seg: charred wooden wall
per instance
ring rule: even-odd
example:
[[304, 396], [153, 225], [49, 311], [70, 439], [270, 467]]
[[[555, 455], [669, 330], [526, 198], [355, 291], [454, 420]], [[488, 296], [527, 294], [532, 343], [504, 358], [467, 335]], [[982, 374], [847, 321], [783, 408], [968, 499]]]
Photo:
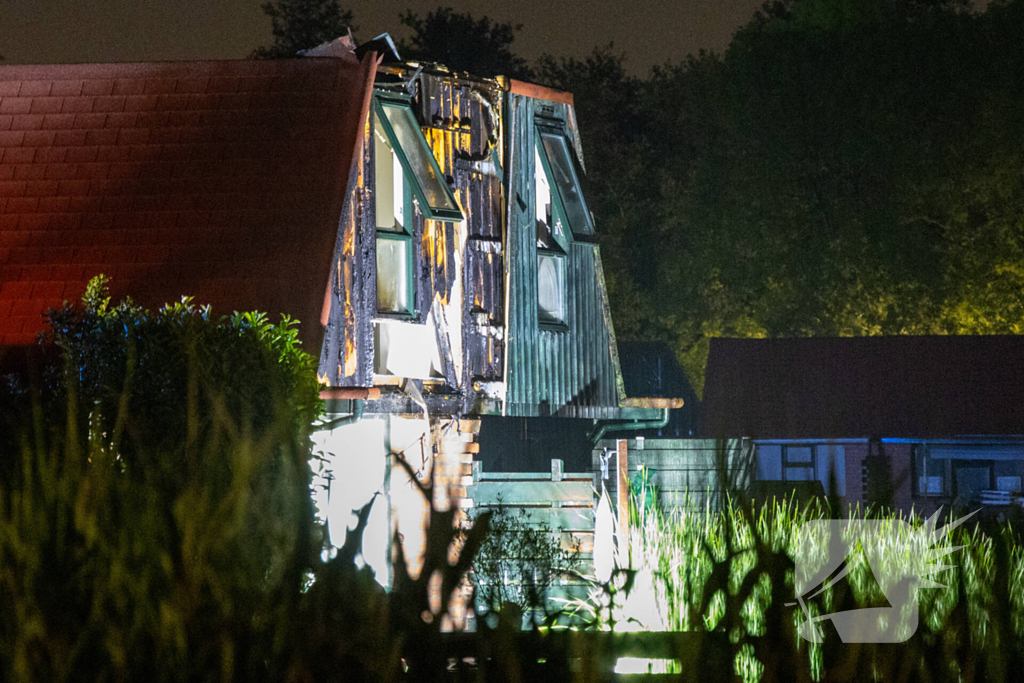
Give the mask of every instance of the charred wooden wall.
[[[504, 302], [503, 193], [500, 162], [502, 90], [496, 81], [476, 81], [441, 75], [421, 74], [415, 81], [414, 109], [419, 112], [424, 135], [464, 214], [464, 222], [426, 221], [417, 210], [412, 223], [416, 313], [412, 322], [423, 323], [434, 306], [439, 308], [452, 339], [453, 368], [458, 371], [448, 376], [447, 391], [460, 391], [459, 412], [488, 411], [484, 395], [472, 389], [475, 383], [501, 382], [504, 368]], [[330, 289], [331, 304], [320, 367], [321, 379], [335, 386], [371, 386], [373, 382], [373, 320], [376, 315], [375, 226], [373, 187], [373, 145], [366, 142], [356, 185], [351, 189], [341, 221]], [[405, 73], [400, 71], [377, 77], [383, 87], [400, 87]], [[450, 395], [443, 404], [446, 413], [454, 408]], [[372, 116], [364, 139], [372, 140]]]
[[[375, 313], [376, 292], [374, 223], [372, 214], [371, 189], [365, 179], [372, 176], [371, 121], [366, 120], [363, 138], [366, 142], [357, 161], [358, 167], [352, 185], [348, 191], [341, 217], [327, 296], [330, 302], [318, 372], [320, 381], [331, 386], [348, 387], [371, 387], [373, 380], [372, 366], [373, 358], [371, 320]], [[369, 230], [370, 240], [366, 235]]]
[[429, 280], [420, 283], [420, 290], [432, 297], [440, 294], [442, 305], [460, 305], [450, 297], [458, 277], [461, 290], [461, 341], [463, 360], [459, 382], [466, 398], [466, 411], [472, 411], [479, 403], [473, 383], [501, 381], [504, 356], [503, 328], [504, 320], [503, 199], [499, 151], [501, 131], [501, 90], [496, 82], [476, 82], [430, 76], [420, 80], [421, 106], [427, 127], [425, 133], [443, 172], [454, 189], [466, 220], [462, 224], [434, 223], [445, 228], [445, 235], [424, 236], [425, 258], [431, 269]]

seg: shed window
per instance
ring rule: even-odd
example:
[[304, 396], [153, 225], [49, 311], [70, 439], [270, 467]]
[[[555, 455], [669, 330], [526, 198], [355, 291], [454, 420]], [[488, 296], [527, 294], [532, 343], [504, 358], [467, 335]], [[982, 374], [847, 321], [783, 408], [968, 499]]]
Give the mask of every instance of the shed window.
[[1019, 495], [1022, 491], [1021, 486], [1021, 476], [1016, 475], [1007, 477], [999, 476], [996, 477], [996, 489], [1002, 491], [1007, 491], [1011, 493]]
[[759, 481], [820, 481], [827, 493], [831, 485], [835, 484], [835, 495], [845, 495], [845, 447], [837, 444], [786, 444], [758, 443], [756, 452]]
[[927, 445], [915, 444], [913, 448], [916, 475], [916, 495], [921, 496], [943, 496], [947, 494], [949, 485], [948, 460], [933, 459], [928, 451]]

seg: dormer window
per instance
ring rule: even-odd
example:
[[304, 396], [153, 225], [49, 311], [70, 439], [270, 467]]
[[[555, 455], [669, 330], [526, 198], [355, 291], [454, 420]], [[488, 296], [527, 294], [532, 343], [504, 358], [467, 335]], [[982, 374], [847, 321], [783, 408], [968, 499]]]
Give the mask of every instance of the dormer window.
[[375, 99], [377, 120], [404, 173], [420, 212], [427, 220], [462, 221], [464, 217], [421, 130], [408, 100], [388, 97], [381, 95]]
[[579, 181], [564, 132], [557, 124], [537, 122], [534, 168], [536, 242], [537, 254], [538, 318], [543, 325], [562, 326], [567, 323], [567, 292], [566, 261], [573, 235], [593, 235], [593, 226], [583, 198]]
[[556, 190], [556, 200], [560, 205], [561, 212], [574, 235], [594, 235], [594, 227], [584, 199], [577, 171], [565, 135], [541, 126], [538, 131], [546, 172]]
[[379, 95], [374, 99], [374, 203], [376, 218], [377, 311], [381, 314], [400, 317], [413, 317], [415, 313], [413, 219], [416, 209], [428, 220], [462, 221], [463, 215], [420, 129], [408, 99]]
[[554, 206], [550, 183], [542, 162], [539, 150], [535, 150], [535, 190], [536, 196], [535, 209], [538, 291], [538, 316], [541, 323], [564, 324], [566, 320], [565, 301], [566, 297], [565, 264], [566, 251], [563, 247], [567, 242], [564, 232], [564, 223]]

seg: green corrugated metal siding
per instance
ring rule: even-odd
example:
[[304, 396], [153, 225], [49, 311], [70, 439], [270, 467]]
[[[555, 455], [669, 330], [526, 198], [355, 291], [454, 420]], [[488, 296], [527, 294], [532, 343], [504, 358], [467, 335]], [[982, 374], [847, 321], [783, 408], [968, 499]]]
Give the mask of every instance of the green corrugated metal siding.
[[537, 316], [537, 258], [533, 216], [534, 196], [533, 187], [535, 130], [533, 120], [541, 107], [571, 123], [567, 107], [509, 93], [506, 118], [511, 134], [505, 137], [510, 147], [506, 152], [507, 178], [509, 183], [507, 259], [509, 291], [507, 356], [508, 362], [506, 414], [514, 416], [535, 416], [547, 413], [560, 416], [608, 419], [619, 417], [618, 409], [622, 386], [613, 331], [611, 325], [598, 245], [574, 241], [567, 256], [567, 330], [542, 329]]

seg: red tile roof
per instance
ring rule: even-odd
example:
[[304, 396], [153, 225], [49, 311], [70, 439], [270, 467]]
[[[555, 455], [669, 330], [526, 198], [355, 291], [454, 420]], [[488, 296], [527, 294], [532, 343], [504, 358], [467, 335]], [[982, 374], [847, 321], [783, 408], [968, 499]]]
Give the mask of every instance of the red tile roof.
[[851, 437], [931, 438], [976, 435], [1024, 435], [1024, 336], [904, 336], [848, 338], [711, 339], [699, 428], [703, 436], [797, 439]]
[[129, 295], [146, 306], [157, 307], [188, 294], [219, 312], [258, 310], [300, 318], [303, 339], [314, 354], [319, 354], [320, 320], [342, 208], [376, 73], [373, 53], [362, 60], [322, 58], [286, 60], [30, 66], [0, 66], [0, 347], [29, 344], [44, 326], [44, 309], [80, 297], [89, 279], [101, 272], [110, 277], [114, 296]]

